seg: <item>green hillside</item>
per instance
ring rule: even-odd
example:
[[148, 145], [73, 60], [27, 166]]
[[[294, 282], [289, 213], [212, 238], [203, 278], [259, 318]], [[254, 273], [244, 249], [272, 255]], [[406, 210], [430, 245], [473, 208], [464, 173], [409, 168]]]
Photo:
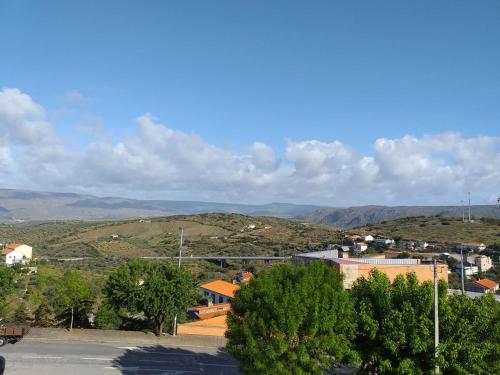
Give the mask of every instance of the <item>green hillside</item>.
[[456, 219], [441, 217], [410, 217], [401, 219], [373, 224], [358, 228], [355, 231], [368, 234], [392, 237], [397, 237], [404, 239], [418, 241], [437, 242], [443, 244], [455, 244], [463, 242], [481, 242], [489, 246], [500, 243], [500, 220], [496, 219], [481, 219], [471, 223], [464, 222], [460, 219]]
[[[284, 219], [269, 217], [253, 217], [237, 214], [215, 213], [209, 214], [178, 216], [136, 220], [103, 222], [60, 222], [0, 225], [0, 242], [22, 242], [32, 245], [34, 249], [34, 256], [40, 260], [82, 257], [87, 258], [81, 262], [83, 268], [106, 271], [129, 257], [158, 256], [177, 256], [179, 247], [179, 227], [184, 227], [184, 241], [183, 256], [220, 255], [287, 255], [339, 240], [340, 233], [338, 229], [323, 225], [301, 223]], [[197, 271], [212, 267], [207, 262], [189, 265]], [[118, 239], [111, 239], [114, 234], [118, 235]]]

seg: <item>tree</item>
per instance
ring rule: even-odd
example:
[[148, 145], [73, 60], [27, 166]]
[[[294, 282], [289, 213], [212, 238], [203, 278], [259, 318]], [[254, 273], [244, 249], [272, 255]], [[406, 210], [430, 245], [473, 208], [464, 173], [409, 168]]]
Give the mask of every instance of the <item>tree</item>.
[[192, 274], [183, 268], [178, 268], [169, 263], [161, 263], [142, 260], [135, 260], [121, 266], [110, 275], [106, 285], [105, 292], [108, 300], [116, 310], [125, 309], [132, 314], [143, 314], [149, 322], [153, 325], [156, 335], [161, 335], [165, 322], [174, 315], [176, 311], [181, 315], [185, 314], [187, 307], [196, 300], [197, 292], [195, 279]]
[[37, 327], [50, 327], [54, 325], [54, 318], [52, 309], [49, 304], [45, 301], [42, 301], [41, 303], [35, 311], [34, 314], [34, 325]]
[[243, 372], [249, 374], [321, 374], [341, 362], [346, 362], [356, 359], [350, 344], [355, 328], [349, 296], [343, 289], [342, 279], [334, 268], [328, 266], [322, 262], [316, 262], [306, 266], [280, 265], [261, 273], [238, 291], [232, 303], [232, 313], [228, 316], [227, 347], [230, 353], [238, 359]]
[[440, 365], [444, 373], [461, 374], [500, 374], [500, 304], [496, 302], [492, 295], [488, 294], [480, 298], [473, 299], [463, 295], [452, 295], [440, 311], [440, 328], [442, 340], [439, 348], [442, 358]]
[[121, 325], [122, 321], [120, 315], [116, 309], [108, 302], [106, 301], [100, 305], [96, 315], [95, 323], [97, 328], [102, 329], [119, 329]]
[[7, 296], [11, 294], [14, 290], [15, 282], [14, 278], [15, 272], [10, 268], [0, 266], [0, 301], [3, 303], [0, 303], [0, 318], [2, 318], [5, 313], [6, 304], [3, 302], [6, 300]]
[[75, 326], [83, 326], [88, 325], [88, 317], [94, 301], [94, 297], [89, 283], [78, 271], [67, 271], [64, 275], [60, 282], [56, 287], [55, 294], [55, 299], [57, 318], [63, 321], [71, 329]]
[[[360, 373], [379, 374], [422, 374], [432, 372], [435, 366], [434, 351], [433, 298], [433, 285], [429, 282], [419, 283], [415, 275], [411, 273], [404, 277], [400, 275], [391, 283], [386, 275], [374, 269], [368, 279], [362, 278], [355, 282], [352, 291], [358, 327], [355, 344], [362, 361], [360, 369]], [[445, 303], [447, 288], [445, 283], [439, 283], [439, 298], [440, 304]]]

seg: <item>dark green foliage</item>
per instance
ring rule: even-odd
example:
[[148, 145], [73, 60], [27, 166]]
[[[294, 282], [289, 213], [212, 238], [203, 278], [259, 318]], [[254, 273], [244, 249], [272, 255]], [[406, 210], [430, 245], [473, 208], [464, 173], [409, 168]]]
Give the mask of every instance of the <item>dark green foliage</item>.
[[[385, 274], [373, 270], [368, 279], [359, 279], [354, 285], [352, 291], [358, 323], [358, 332], [355, 343], [362, 360], [361, 373], [394, 374], [421, 374], [428, 373], [434, 368], [433, 303], [433, 287], [431, 283], [419, 284], [415, 274], [408, 274], [406, 278], [398, 276], [392, 284]], [[446, 300], [446, 284], [440, 284], [439, 295], [441, 301]]]
[[50, 327], [54, 325], [54, 318], [53, 311], [49, 304], [48, 304], [44, 301], [42, 301], [42, 302], [35, 311], [34, 314], [34, 325], [37, 327]]
[[440, 348], [442, 356], [441, 366], [445, 373], [456, 374], [500, 374], [500, 304], [494, 300], [492, 295], [488, 294], [478, 299], [472, 299], [462, 295], [454, 295], [449, 298], [447, 304], [440, 308], [440, 329], [442, 338]]
[[29, 317], [28, 314], [25, 303], [23, 302], [21, 302], [18, 307], [15, 311], [14, 314], [13, 319], [15, 322], [24, 323], [28, 320]]
[[105, 302], [100, 305], [96, 315], [95, 323], [97, 328], [102, 329], [119, 329], [122, 323], [122, 320], [118, 312], [112, 305], [107, 302]]
[[77, 271], [67, 271], [55, 289], [55, 299], [54, 297], [56, 318], [66, 326], [70, 326], [73, 318], [73, 327], [85, 327], [89, 325], [88, 318], [94, 302], [94, 296], [89, 282]]
[[0, 266], [0, 301], [3, 301], [9, 294], [13, 292], [15, 284], [14, 283], [14, 277], [15, 273], [13, 269], [11, 268]]
[[340, 362], [352, 360], [354, 356], [350, 342], [353, 337], [355, 327], [349, 295], [343, 289], [341, 279], [334, 268], [328, 266], [320, 261], [307, 266], [278, 265], [266, 272], [262, 272], [247, 285], [240, 289], [232, 303], [233, 313], [228, 317], [227, 348], [240, 362], [240, 366], [245, 374], [322, 374]]
[[10, 295], [14, 291], [15, 287], [15, 278], [14, 280], [15, 272], [10, 268], [0, 266], [0, 318], [3, 318], [7, 308], [5, 301], [8, 295]]
[[186, 308], [196, 300], [197, 292], [195, 277], [183, 268], [178, 268], [169, 263], [163, 263], [140, 260], [135, 260], [121, 266], [110, 274], [105, 290], [107, 299], [116, 310], [125, 309], [131, 314], [143, 314], [153, 326], [157, 335], [162, 333], [164, 324], [168, 319], [172, 318], [176, 311], [181, 317], [185, 315]]

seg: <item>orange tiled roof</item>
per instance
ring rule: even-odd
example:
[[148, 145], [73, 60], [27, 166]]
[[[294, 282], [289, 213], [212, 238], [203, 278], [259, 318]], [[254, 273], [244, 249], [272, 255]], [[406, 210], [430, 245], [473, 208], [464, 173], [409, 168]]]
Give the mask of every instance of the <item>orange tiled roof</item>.
[[489, 279], [479, 279], [481, 280], [474, 281], [474, 283], [489, 289], [496, 288], [498, 284], [494, 281]]
[[484, 244], [477, 242], [466, 242], [468, 243], [463, 243], [463, 245], [468, 246], [480, 246]]
[[236, 291], [240, 289], [240, 286], [223, 280], [214, 280], [216, 281], [209, 282], [201, 285], [200, 287], [207, 290], [226, 296], [232, 298], [234, 297]]
[[18, 247], [23, 245], [24, 244], [16, 243], [11, 243], [7, 245], [6, 246], [2, 251], [2, 255], [6, 255], [13, 251]]

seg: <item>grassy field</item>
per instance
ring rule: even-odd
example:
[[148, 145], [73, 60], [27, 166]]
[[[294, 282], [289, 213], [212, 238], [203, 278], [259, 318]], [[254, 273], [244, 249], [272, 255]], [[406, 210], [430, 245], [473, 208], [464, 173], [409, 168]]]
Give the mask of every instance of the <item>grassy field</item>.
[[463, 242], [481, 242], [488, 246], [494, 245], [495, 243], [500, 244], [500, 220], [489, 219], [483, 220], [478, 220], [472, 223], [465, 223], [460, 219], [456, 219], [440, 217], [411, 217], [407, 218], [370, 225], [360, 228], [356, 228], [355, 232], [382, 236], [387, 237], [399, 237], [406, 240], [434, 242], [447, 245], [454, 245]]

